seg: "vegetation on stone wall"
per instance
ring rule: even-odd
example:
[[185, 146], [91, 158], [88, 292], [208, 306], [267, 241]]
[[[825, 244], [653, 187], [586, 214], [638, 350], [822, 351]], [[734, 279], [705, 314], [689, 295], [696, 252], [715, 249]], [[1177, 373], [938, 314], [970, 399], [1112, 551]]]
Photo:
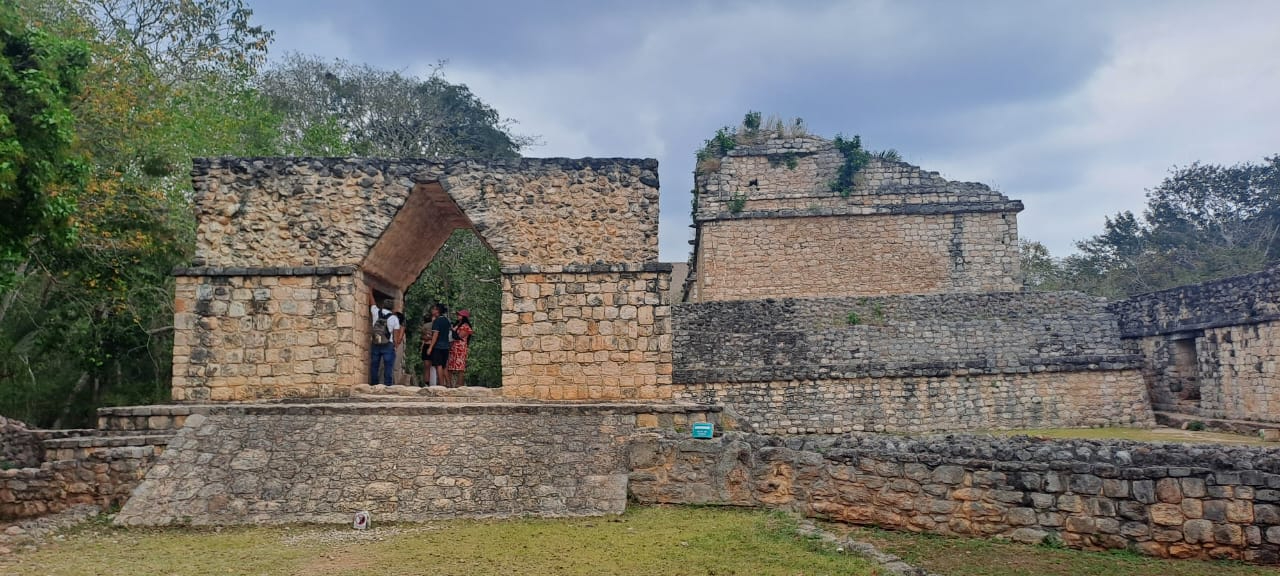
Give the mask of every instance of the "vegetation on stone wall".
[[1280, 154], [1258, 162], [1224, 166], [1197, 163], [1173, 170], [1165, 180], [1147, 193], [1147, 206], [1141, 217], [1127, 211], [1105, 218], [1103, 232], [1076, 244], [1080, 253], [1055, 259], [1040, 242], [1022, 242], [1022, 267], [1028, 288], [1040, 290], [1072, 289], [1107, 297], [1121, 297], [1257, 271], [1280, 262]]
[[843, 197], [849, 197], [855, 185], [854, 180], [855, 175], [873, 158], [872, 154], [863, 149], [860, 136], [855, 135], [848, 140], [839, 134], [831, 142], [842, 155], [844, 160], [830, 186], [831, 191], [839, 193]]
[[[297, 56], [262, 72], [273, 33], [253, 24], [253, 13], [243, 0], [18, 0], [0, 5], [0, 84], [6, 94], [0, 131], [0, 227], [5, 246], [0, 249], [0, 413], [41, 426], [87, 424], [96, 406], [164, 401], [168, 397], [172, 348], [172, 267], [188, 263], [194, 244], [195, 221], [191, 209], [190, 158], [204, 156], [376, 154], [512, 156], [531, 139], [513, 134], [510, 124], [461, 85], [447, 82], [438, 70], [426, 80], [361, 66]], [[39, 173], [7, 160], [17, 145], [27, 158], [47, 160]], [[13, 113], [19, 92], [32, 100], [30, 118]], [[387, 127], [413, 126], [414, 138], [397, 138]], [[497, 318], [499, 302], [495, 296], [489, 311], [474, 310], [479, 318]], [[401, 108], [390, 104], [398, 94], [413, 94]], [[14, 81], [39, 84], [14, 92], [9, 87]], [[42, 46], [36, 59], [28, 47]]]

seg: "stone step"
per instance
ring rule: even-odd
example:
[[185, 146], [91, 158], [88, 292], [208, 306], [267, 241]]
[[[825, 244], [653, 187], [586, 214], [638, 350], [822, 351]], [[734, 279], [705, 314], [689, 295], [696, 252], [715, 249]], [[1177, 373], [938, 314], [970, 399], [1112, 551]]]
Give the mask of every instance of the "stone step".
[[1153, 414], [1158, 425], [1174, 428], [1181, 428], [1194, 422], [1202, 423], [1206, 430], [1227, 432], [1252, 436], [1259, 436], [1262, 430], [1269, 430], [1280, 429], [1280, 423], [1276, 422], [1208, 418], [1193, 414], [1157, 411]]
[[502, 399], [502, 392], [500, 388], [471, 387], [449, 388], [439, 386], [425, 387], [410, 386], [358, 385], [352, 388], [353, 396], [360, 397], [382, 396], [403, 397], [422, 397], [434, 399], [448, 399], [455, 398], [467, 400], [482, 399]]
[[100, 408], [97, 412], [98, 418], [98, 430], [105, 432], [129, 432], [133, 433], [156, 432], [164, 433], [173, 432], [181, 428], [187, 416], [194, 414], [207, 414], [217, 410], [217, 406], [205, 405], [150, 405]]
[[151, 447], [157, 455], [167, 446], [175, 434], [151, 434], [84, 436], [46, 439], [42, 443], [45, 449], [45, 462], [82, 460], [90, 453], [108, 449], [128, 447]]
[[73, 438], [100, 436], [121, 436], [138, 435], [141, 431], [133, 430], [103, 430], [92, 428], [88, 429], [34, 429], [29, 432], [39, 441]]

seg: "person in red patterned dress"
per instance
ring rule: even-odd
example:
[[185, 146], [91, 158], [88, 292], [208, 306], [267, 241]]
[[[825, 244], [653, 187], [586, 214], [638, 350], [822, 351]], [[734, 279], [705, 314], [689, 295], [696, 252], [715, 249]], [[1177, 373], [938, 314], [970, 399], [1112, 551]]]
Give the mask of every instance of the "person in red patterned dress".
[[450, 379], [455, 381], [448, 384], [452, 387], [460, 387], [464, 385], [466, 364], [469, 350], [469, 340], [473, 333], [468, 310], [460, 310], [457, 314], [458, 319], [454, 331], [454, 338], [450, 348], [446, 369]]

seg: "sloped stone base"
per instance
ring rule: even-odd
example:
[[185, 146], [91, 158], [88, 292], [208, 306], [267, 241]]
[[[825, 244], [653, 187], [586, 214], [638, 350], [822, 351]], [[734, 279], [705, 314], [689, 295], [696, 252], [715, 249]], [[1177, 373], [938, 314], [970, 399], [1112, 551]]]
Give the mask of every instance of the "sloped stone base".
[[626, 509], [627, 444], [639, 421], [674, 410], [687, 418], [705, 418], [715, 408], [604, 404], [490, 404], [365, 402], [336, 404], [240, 405], [204, 415], [192, 415], [114, 521], [121, 525], [210, 525], [260, 523], [346, 523], [360, 510], [370, 511], [375, 521], [419, 521], [445, 517], [568, 516], [618, 514]]

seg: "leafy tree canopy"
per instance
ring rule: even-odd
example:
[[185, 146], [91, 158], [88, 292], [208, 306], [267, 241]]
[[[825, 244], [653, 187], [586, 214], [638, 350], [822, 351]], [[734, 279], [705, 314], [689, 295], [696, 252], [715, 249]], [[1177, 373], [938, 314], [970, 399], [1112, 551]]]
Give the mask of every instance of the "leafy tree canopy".
[[1080, 253], [1058, 260], [1047, 257], [1047, 251], [1036, 243], [1024, 243], [1022, 254], [1029, 287], [1036, 289], [1073, 289], [1110, 297], [1120, 297], [1257, 271], [1280, 262], [1280, 155], [1264, 158], [1262, 162], [1222, 166], [1197, 163], [1175, 170], [1158, 186], [1147, 193], [1148, 204], [1142, 219], [1127, 211], [1105, 219], [1103, 233], [1077, 243]]

